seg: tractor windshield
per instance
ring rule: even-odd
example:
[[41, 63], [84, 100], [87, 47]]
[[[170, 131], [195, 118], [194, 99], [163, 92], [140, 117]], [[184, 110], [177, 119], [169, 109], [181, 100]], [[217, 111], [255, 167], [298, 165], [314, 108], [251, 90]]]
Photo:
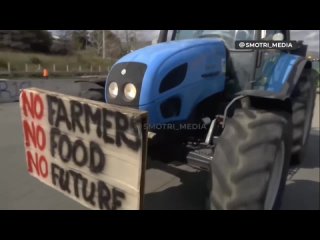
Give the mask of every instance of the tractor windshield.
[[254, 40], [255, 38], [255, 31], [253, 30], [176, 30], [175, 40], [191, 39], [196, 38], [218, 38], [224, 40], [224, 41], [226, 45], [229, 49], [234, 49], [235, 47], [235, 41], [244, 40]]

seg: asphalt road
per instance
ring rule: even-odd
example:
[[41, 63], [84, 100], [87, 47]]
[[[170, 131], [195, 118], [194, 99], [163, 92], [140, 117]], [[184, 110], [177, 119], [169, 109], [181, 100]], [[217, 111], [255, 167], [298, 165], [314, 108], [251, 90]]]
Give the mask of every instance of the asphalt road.
[[[46, 186], [30, 176], [27, 172], [25, 159], [19, 108], [17, 103], [5, 103], [0, 105], [0, 209], [41, 209], [82, 210], [86, 209], [79, 204], [58, 192]], [[146, 183], [144, 209], [203, 209], [204, 204], [203, 201], [206, 193], [205, 188], [207, 173], [195, 170], [186, 165], [175, 162], [165, 163], [149, 160], [146, 175]], [[289, 175], [284, 196], [282, 209], [320, 209], [319, 204], [319, 141], [320, 137], [319, 112], [319, 94], [316, 101], [315, 112], [311, 131], [309, 139], [307, 152], [304, 163], [300, 166], [292, 168]]]
[[19, 93], [21, 88], [26, 88], [33, 87], [62, 93], [75, 96], [81, 96], [90, 88], [97, 88], [97, 86], [89, 81], [100, 80], [104, 78], [82, 78], [78, 77], [76, 78], [65, 79], [59, 78], [55, 79], [51, 78], [47, 79], [27, 79], [29, 78], [21, 79], [0, 79], [0, 104], [10, 102], [17, 101], [19, 97]]

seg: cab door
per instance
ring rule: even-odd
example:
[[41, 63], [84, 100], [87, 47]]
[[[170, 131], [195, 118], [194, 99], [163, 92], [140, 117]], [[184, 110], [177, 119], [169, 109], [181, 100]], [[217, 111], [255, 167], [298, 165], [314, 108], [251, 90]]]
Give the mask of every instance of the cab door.
[[[251, 89], [267, 90], [268, 86], [273, 75], [277, 64], [280, 58], [286, 52], [276, 49], [258, 49], [257, 52], [257, 59], [255, 69], [254, 78], [252, 82]], [[281, 30], [261, 30], [261, 35], [259, 40], [272, 41], [284, 41], [289, 40], [289, 35], [287, 31]]]

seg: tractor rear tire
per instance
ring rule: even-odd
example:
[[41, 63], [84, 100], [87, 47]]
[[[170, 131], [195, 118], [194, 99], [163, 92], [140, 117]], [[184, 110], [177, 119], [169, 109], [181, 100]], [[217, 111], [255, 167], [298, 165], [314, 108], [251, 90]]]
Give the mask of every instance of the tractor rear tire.
[[289, 167], [292, 134], [291, 117], [289, 113], [249, 109], [237, 109], [232, 117], [226, 120], [225, 127], [217, 142], [211, 165], [210, 197], [208, 202], [211, 209], [219, 210], [254, 209], [279, 209]]
[[292, 114], [293, 132], [292, 153], [292, 157], [291, 164], [299, 164], [303, 162], [306, 146], [311, 126], [316, 95], [316, 79], [320, 76], [316, 71], [312, 69], [308, 69], [303, 72], [292, 95]]

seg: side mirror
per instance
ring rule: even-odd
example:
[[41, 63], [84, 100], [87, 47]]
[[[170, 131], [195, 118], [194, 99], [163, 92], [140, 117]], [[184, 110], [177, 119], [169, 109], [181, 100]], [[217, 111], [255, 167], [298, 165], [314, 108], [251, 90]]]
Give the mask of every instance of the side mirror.
[[283, 33], [277, 33], [273, 35], [272, 38], [273, 41], [283, 41], [284, 40], [284, 36]]

